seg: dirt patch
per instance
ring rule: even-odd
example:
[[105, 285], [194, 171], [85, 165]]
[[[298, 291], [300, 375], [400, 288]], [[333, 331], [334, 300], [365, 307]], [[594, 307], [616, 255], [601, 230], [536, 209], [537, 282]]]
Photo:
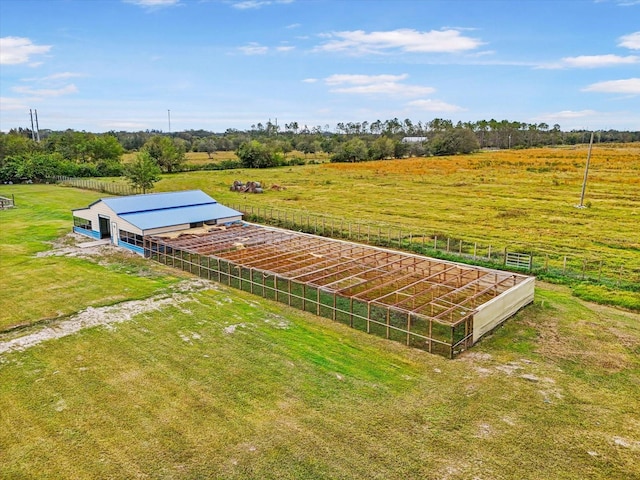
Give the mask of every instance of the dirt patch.
[[193, 279], [184, 281], [176, 285], [174, 292], [156, 295], [143, 300], [129, 301], [106, 307], [90, 307], [68, 318], [57, 321], [48, 325], [31, 329], [20, 336], [4, 341], [0, 338], [0, 355], [7, 352], [21, 351], [39, 344], [48, 340], [60, 338], [71, 335], [83, 329], [98, 326], [105, 326], [130, 320], [137, 315], [174, 306], [193, 300], [192, 293], [202, 290], [216, 288], [214, 284], [203, 279]]
[[[124, 253], [128, 251], [111, 244], [96, 245], [90, 246], [85, 246], [90, 243], [87, 237], [72, 232], [59, 238], [53, 242], [50, 242], [51, 246], [50, 250], [43, 251], [36, 253], [35, 257], [63, 256], [89, 258], [103, 255], [106, 253], [111, 253], [120, 252]], [[135, 255], [132, 251], [130, 255]]]

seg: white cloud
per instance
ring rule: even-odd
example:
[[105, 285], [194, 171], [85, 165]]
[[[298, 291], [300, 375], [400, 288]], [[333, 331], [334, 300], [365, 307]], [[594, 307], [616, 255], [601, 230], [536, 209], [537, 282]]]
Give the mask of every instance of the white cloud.
[[588, 110], [575, 111], [567, 110], [548, 114], [540, 118], [542, 120], [547, 120], [551, 119], [556, 120], [561, 120], [581, 118], [590, 117], [597, 113], [593, 110], [586, 109]]
[[433, 93], [435, 89], [430, 87], [400, 83], [407, 78], [408, 74], [394, 75], [365, 75], [343, 74], [335, 74], [324, 79], [325, 83], [332, 87], [330, 91], [334, 93], [375, 95], [384, 95], [413, 97]]
[[411, 85], [407, 85], [391, 82], [383, 82], [373, 84], [348, 87], [343, 87], [331, 89], [330, 92], [341, 93], [364, 94], [381, 94], [399, 96], [406, 96], [410, 97], [433, 93], [435, 90], [430, 87], [426, 87]]
[[631, 79], [615, 80], [599, 82], [590, 85], [582, 89], [582, 91], [593, 92], [611, 93], [630, 94], [640, 94], [640, 78], [629, 78]]
[[315, 83], [319, 80], [315, 78], [308, 78], [303, 80], [304, 83]]
[[595, 68], [610, 67], [640, 63], [640, 57], [636, 56], [621, 56], [610, 54], [605, 55], [588, 55], [562, 58], [559, 62], [542, 66], [539, 68], [547, 68], [551, 69], [556, 68]]
[[87, 75], [86, 74], [69, 72], [60, 72], [62, 73], [53, 74], [48, 76], [41, 79], [42, 81], [61, 80], [61, 79], [65, 80], [71, 78], [86, 77]]
[[22, 99], [6, 97], [0, 97], [0, 111], [17, 110], [25, 110], [29, 108], [23, 101]]
[[2, 37], [0, 40], [0, 65], [10, 65], [28, 63], [32, 55], [38, 55], [47, 53], [53, 47], [49, 45], [34, 45], [30, 39], [22, 37]]
[[180, 0], [124, 0], [124, 2], [150, 9], [154, 9], [166, 7], [171, 7], [180, 5]]
[[233, 7], [240, 10], [255, 9], [274, 4], [288, 4], [293, 2], [295, 0], [244, 0], [232, 4]]
[[26, 95], [29, 95], [39, 97], [55, 97], [75, 93], [79, 90], [77, 88], [73, 83], [68, 85], [57, 89], [35, 89], [30, 87], [24, 86], [18, 86], [13, 88], [13, 91]]
[[450, 113], [463, 111], [465, 110], [461, 107], [437, 100], [425, 99], [417, 100], [408, 103], [407, 106], [415, 107], [425, 111], [434, 112], [443, 112]]
[[408, 74], [394, 75], [388, 75], [384, 74], [380, 75], [367, 75], [345, 74], [335, 74], [326, 78], [325, 81], [328, 85], [335, 85], [346, 84], [363, 85], [382, 82], [395, 82], [403, 80], [407, 78]]
[[391, 31], [367, 32], [361, 30], [337, 32], [322, 35], [329, 38], [328, 42], [316, 47], [315, 51], [338, 52], [346, 52], [355, 54], [380, 53], [390, 50], [398, 50], [411, 53], [454, 53], [472, 50], [483, 44], [480, 40], [462, 35], [460, 31], [455, 29], [437, 30], [422, 32], [411, 29], [399, 29]]
[[242, 47], [238, 47], [238, 51], [239, 50], [246, 55], [262, 55], [268, 52], [268, 46], [263, 46], [255, 42], [252, 42]]
[[620, 41], [619, 46], [624, 47], [635, 50], [640, 49], [640, 31], [620, 37]]
[[280, 52], [285, 52], [294, 50], [296, 48], [293, 46], [278, 46], [280, 47], [276, 47], [276, 50]]

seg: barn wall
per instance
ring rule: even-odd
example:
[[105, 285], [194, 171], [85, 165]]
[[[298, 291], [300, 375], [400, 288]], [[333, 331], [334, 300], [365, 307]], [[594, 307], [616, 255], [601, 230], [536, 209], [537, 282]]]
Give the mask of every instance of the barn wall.
[[533, 302], [534, 296], [535, 278], [531, 277], [484, 304], [478, 307], [478, 310], [473, 319], [473, 343], [475, 343], [485, 334], [493, 329], [514, 314], [521, 308]]
[[153, 229], [149, 229], [144, 231], [144, 235], [153, 235], [189, 229], [191, 224], [187, 223], [186, 224], [182, 224], [170, 226], [161, 227]]
[[230, 217], [217, 219], [217, 225], [221, 225], [223, 224], [236, 222], [242, 220], [242, 215], [238, 215], [240, 216], [236, 216]]

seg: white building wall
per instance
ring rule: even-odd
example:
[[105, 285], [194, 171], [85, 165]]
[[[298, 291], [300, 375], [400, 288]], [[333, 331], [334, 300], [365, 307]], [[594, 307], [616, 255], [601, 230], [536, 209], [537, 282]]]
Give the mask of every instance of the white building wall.
[[475, 344], [482, 336], [496, 327], [518, 311], [521, 308], [533, 302], [534, 297], [535, 277], [530, 277], [521, 283], [513, 287], [486, 303], [480, 306], [473, 318], [473, 343]]

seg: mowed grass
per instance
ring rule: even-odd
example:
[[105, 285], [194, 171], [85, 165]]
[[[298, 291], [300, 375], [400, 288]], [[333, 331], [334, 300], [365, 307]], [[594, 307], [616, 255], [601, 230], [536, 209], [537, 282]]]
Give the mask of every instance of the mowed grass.
[[0, 187], [0, 195], [15, 196], [17, 208], [0, 211], [0, 252], [2, 292], [0, 296], [0, 329], [26, 325], [74, 313], [88, 306], [99, 306], [145, 297], [176, 282], [177, 277], [166, 273], [160, 274], [150, 272], [145, 260], [123, 252], [113, 253], [107, 258], [93, 259], [59, 256], [37, 256], [53, 248], [51, 244], [72, 231], [72, 208], [82, 208], [103, 195], [98, 193], [48, 185], [14, 185]]
[[[199, 187], [222, 203], [241, 204], [258, 208], [271, 207], [325, 214], [346, 220], [364, 220], [409, 226], [415, 234], [448, 236], [495, 247], [525, 252], [533, 250], [551, 255], [577, 257], [597, 265], [601, 259], [614, 272], [622, 265], [623, 271], [639, 273], [640, 264], [640, 144], [594, 145], [585, 201], [589, 208], [578, 209], [588, 147], [490, 151], [464, 156], [419, 158], [347, 164], [323, 164], [260, 170], [233, 170], [187, 173], [165, 176], [156, 186], [156, 192]], [[262, 195], [239, 194], [228, 190], [235, 179], [261, 181], [268, 191]], [[275, 184], [287, 187], [282, 191], [269, 190]]]
[[194, 295], [193, 301], [137, 317], [114, 328], [95, 328], [18, 353], [5, 354], [0, 365], [0, 476], [4, 478], [67, 478], [394, 479], [470, 479], [626, 479], [639, 478], [640, 424], [640, 335], [638, 317], [608, 309], [594, 310], [562, 291], [540, 288], [535, 305], [522, 312], [497, 333], [454, 362], [414, 350], [237, 291], [215, 289]]
[[[213, 284], [210, 290], [191, 293], [190, 300], [144, 313], [122, 323], [93, 328], [19, 352], [0, 354], [0, 478], [92, 478], [367, 479], [640, 479], [640, 315], [576, 300], [565, 287], [539, 284], [534, 305], [524, 309], [493, 334], [453, 361], [381, 339], [246, 293]], [[23, 221], [9, 221], [2, 211], [2, 281], [10, 266], [26, 264], [11, 294], [42, 305], [39, 313], [45, 319], [47, 302], [62, 304], [64, 287], [49, 297], [40, 295], [39, 257], [32, 257], [70, 225], [69, 203], [87, 204], [98, 194], [50, 186], [21, 186], [15, 188]], [[79, 311], [129, 284], [135, 294], [121, 299], [148, 296], [171, 287], [180, 273], [134, 257], [105, 258], [103, 263], [57, 256], [65, 268], [101, 286], [103, 291], [83, 290], [68, 311]], [[38, 239], [15, 233], [29, 217], [45, 233]], [[16, 337], [13, 331], [0, 335], [0, 340]], [[36, 311], [27, 320], [38, 323]]]

